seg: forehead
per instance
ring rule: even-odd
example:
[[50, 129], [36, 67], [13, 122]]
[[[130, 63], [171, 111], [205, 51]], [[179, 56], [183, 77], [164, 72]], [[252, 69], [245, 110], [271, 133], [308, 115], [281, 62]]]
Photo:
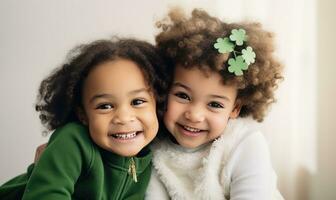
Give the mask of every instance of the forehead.
[[84, 90], [88, 92], [94, 92], [92, 93], [103, 92], [122, 92], [122, 90], [128, 90], [141, 88], [148, 87], [146, 83], [145, 78], [141, 70], [137, 64], [129, 60], [121, 59], [105, 62], [93, 68], [88, 75], [85, 81], [84, 86]]
[[193, 81], [197, 82], [198, 81], [206, 80], [217, 84], [221, 84], [223, 83], [222, 78], [219, 73], [217, 73], [213, 71], [209, 68], [205, 67], [200, 67], [196, 66], [186, 67], [178, 65], [175, 67], [174, 80], [177, 80]]
[[186, 68], [181, 66], [177, 66], [175, 70], [174, 79], [173, 84], [179, 83], [184, 85], [194, 91], [199, 91], [201, 95], [202, 94], [214, 94], [212, 95], [219, 94], [233, 94], [233, 97], [237, 92], [237, 88], [234, 86], [229, 85], [225, 85], [222, 76], [218, 73], [210, 70], [204, 69], [204, 70], [197, 67]]

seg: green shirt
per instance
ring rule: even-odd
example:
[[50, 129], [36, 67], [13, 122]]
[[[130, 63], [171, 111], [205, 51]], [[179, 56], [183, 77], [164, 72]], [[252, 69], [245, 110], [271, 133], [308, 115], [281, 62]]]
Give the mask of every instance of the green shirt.
[[[138, 156], [130, 158], [117, 155], [99, 148], [90, 138], [87, 128], [77, 123], [70, 123], [56, 130], [52, 135], [45, 150], [36, 165], [32, 164], [28, 169], [27, 173], [14, 178], [0, 187], [0, 199], [30, 199], [34, 200], [41, 199], [55, 200], [70, 199], [77, 199], [104, 200], [111, 199], [115, 200], [120, 199], [134, 200], [143, 199], [150, 177], [152, 164], [151, 163], [152, 154], [148, 148], [143, 150]], [[137, 182], [134, 181], [132, 175], [129, 171], [132, 161], [136, 167]]]

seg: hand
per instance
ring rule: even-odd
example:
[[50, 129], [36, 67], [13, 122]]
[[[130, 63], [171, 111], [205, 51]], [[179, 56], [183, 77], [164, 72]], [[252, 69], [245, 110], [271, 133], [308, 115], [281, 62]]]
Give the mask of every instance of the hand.
[[45, 149], [47, 145], [47, 143], [46, 143], [44, 144], [43, 144], [37, 147], [35, 154], [34, 163], [36, 164], [39, 159], [41, 155]]

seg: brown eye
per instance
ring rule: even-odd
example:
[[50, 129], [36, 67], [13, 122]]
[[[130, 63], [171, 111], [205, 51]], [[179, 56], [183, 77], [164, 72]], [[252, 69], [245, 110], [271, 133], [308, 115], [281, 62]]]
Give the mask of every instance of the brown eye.
[[141, 99], [135, 99], [131, 101], [131, 105], [136, 106], [140, 105], [146, 102], [145, 100]]
[[217, 102], [210, 102], [208, 105], [209, 107], [214, 108], [223, 108], [225, 107], [221, 104]]
[[101, 104], [97, 106], [96, 109], [106, 110], [107, 109], [111, 109], [114, 107], [110, 104]]
[[175, 93], [175, 97], [176, 96], [179, 98], [187, 100], [190, 100], [190, 98], [186, 93], [182, 92], [177, 92], [179, 93]]

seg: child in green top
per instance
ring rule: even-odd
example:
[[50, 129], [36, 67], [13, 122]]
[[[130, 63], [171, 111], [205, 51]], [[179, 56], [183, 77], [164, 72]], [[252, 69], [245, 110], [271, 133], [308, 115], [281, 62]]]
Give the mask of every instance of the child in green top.
[[69, 61], [43, 80], [40, 87], [36, 109], [40, 114], [41, 122], [50, 130], [55, 130], [51, 136], [47, 147], [37, 163], [30, 166], [28, 172], [9, 181], [0, 187], [0, 199], [79, 199], [143, 199], [144, 195], [151, 173], [151, 160], [152, 154], [146, 146], [153, 140], [158, 130], [157, 112], [161, 109], [167, 84], [164, 74], [164, 64], [152, 45], [145, 42], [129, 39], [122, 40], [101, 40], [80, 46], [71, 52]]

